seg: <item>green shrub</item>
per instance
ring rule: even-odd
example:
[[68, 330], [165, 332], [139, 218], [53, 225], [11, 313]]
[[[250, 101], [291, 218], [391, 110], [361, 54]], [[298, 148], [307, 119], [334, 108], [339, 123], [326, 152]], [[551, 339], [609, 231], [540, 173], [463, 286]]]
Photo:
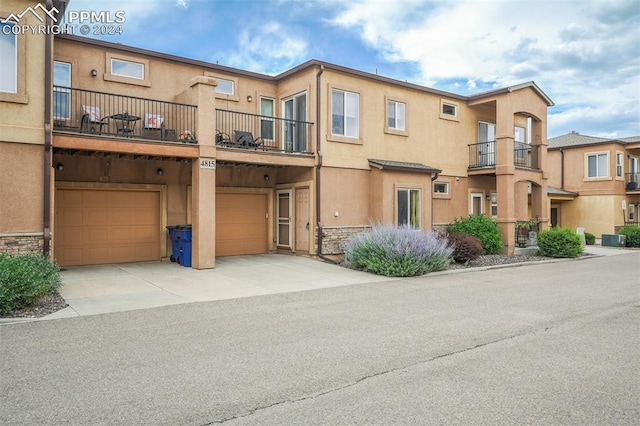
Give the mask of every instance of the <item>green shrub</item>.
[[475, 237], [471, 235], [460, 233], [451, 233], [447, 235], [450, 245], [454, 247], [453, 258], [458, 263], [464, 263], [479, 258], [483, 251], [480, 241]]
[[618, 233], [626, 236], [626, 247], [640, 247], [640, 226], [630, 225], [628, 226], [622, 227]]
[[583, 248], [580, 236], [576, 232], [571, 229], [567, 228], [554, 227], [541, 232], [538, 237], [539, 254], [543, 256], [562, 258], [573, 258], [577, 257], [583, 252]]
[[22, 255], [11, 255], [0, 253], [0, 314], [5, 314], [32, 304], [36, 302], [42, 297], [51, 293], [60, 288], [61, 282], [58, 265], [41, 255], [32, 254]]
[[451, 262], [451, 255], [454, 249], [449, 246], [446, 238], [432, 231], [424, 232], [404, 226], [398, 228], [387, 225], [374, 225], [370, 232], [365, 232], [358, 234], [345, 244], [345, 266], [375, 273], [380, 275], [404, 277], [421, 275], [434, 271], [446, 269]]
[[596, 239], [595, 235], [588, 232], [585, 232], [585, 241], [587, 245], [594, 245], [595, 243], [595, 239]]
[[498, 253], [502, 250], [503, 246], [502, 238], [497, 224], [494, 220], [483, 215], [470, 215], [469, 217], [456, 219], [453, 224], [449, 225], [446, 230], [450, 233], [462, 233], [474, 236], [479, 240], [485, 254], [494, 254]]

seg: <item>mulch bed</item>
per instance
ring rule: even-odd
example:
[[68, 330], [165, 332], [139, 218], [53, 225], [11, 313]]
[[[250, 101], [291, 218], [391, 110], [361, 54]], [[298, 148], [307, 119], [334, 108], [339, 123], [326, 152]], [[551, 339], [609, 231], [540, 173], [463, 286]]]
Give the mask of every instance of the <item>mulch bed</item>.
[[57, 291], [52, 294], [44, 297], [38, 301], [35, 305], [22, 308], [4, 316], [4, 318], [40, 318], [58, 311], [68, 306], [67, 302], [63, 298]]

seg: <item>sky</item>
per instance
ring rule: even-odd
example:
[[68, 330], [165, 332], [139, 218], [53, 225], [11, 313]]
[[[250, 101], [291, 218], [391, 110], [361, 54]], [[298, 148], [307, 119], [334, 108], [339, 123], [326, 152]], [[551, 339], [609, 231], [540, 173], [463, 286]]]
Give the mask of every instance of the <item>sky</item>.
[[533, 80], [556, 104], [548, 109], [548, 138], [576, 131], [585, 135], [616, 138], [640, 135], [640, 0], [590, 0], [462, 0], [458, 1], [404, 0], [107, 0], [71, 0], [67, 11], [108, 11], [114, 16], [117, 11], [124, 11], [125, 21], [121, 25], [122, 34], [86, 36], [275, 76], [311, 58], [466, 96]]

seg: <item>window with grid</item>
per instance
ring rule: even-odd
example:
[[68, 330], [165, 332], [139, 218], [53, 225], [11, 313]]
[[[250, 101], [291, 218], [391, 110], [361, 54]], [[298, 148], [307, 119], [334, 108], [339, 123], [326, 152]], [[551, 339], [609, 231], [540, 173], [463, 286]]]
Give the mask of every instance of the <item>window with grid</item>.
[[356, 93], [348, 92], [336, 89], [332, 89], [332, 134], [337, 135], [355, 138], [359, 138], [359, 95]]
[[398, 130], [405, 131], [405, 103], [393, 101], [388, 101], [387, 106], [387, 124], [388, 128]]

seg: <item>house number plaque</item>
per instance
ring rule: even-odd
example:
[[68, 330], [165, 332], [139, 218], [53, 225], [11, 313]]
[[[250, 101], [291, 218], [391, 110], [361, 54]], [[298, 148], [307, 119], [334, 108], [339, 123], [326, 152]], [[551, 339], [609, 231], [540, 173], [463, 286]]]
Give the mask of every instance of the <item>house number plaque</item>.
[[203, 169], [216, 169], [216, 161], [215, 159], [211, 159], [201, 158], [200, 161], [200, 168]]

